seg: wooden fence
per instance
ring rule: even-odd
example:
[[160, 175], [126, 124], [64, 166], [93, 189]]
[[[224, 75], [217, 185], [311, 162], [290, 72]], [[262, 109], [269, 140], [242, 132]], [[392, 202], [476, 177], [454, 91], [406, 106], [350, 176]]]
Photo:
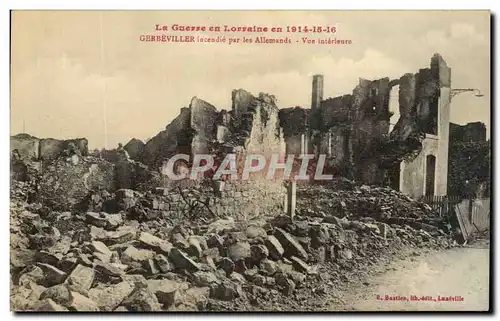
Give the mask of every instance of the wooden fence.
[[459, 196], [437, 196], [432, 195], [428, 196], [423, 196], [420, 201], [428, 204], [431, 208], [439, 213], [439, 215], [443, 217], [449, 215], [454, 206], [461, 202], [462, 198]]
[[455, 206], [455, 212], [464, 240], [468, 240], [473, 233], [482, 232], [490, 228], [490, 198], [485, 198], [483, 199], [465, 199]]

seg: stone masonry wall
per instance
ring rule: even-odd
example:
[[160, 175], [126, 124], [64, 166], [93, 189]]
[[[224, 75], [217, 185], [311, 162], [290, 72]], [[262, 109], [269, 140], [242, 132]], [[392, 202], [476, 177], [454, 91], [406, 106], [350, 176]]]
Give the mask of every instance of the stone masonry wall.
[[163, 215], [169, 216], [176, 215], [186, 215], [194, 217], [210, 215], [220, 216], [228, 216], [238, 219], [247, 219], [257, 216], [275, 216], [284, 212], [283, 204], [285, 199], [286, 191], [284, 187], [281, 183], [270, 183], [255, 181], [227, 181], [221, 184], [217, 183], [210, 187], [200, 184], [186, 188], [158, 188], [157, 191], [158, 196], [156, 205], [154, 205], [155, 209], [162, 211]]

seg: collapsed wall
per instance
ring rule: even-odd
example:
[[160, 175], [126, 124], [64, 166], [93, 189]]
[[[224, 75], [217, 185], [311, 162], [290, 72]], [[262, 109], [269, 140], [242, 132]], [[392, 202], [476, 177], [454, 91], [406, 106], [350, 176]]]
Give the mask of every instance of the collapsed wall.
[[[276, 97], [261, 93], [257, 97], [242, 89], [232, 91], [232, 105], [230, 111], [224, 110], [219, 111], [212, 105], [196, 97], [192, 99], [188, 108], [183, 108], [180, 115], [167, 126], [166, 130], [161, 132], [146, 143], [142, 156], [136, 156], [153, 169], [160, 168], [161, 172], [165, 173], [165, 167], [169, 158], [178, 153], [190, 155], [190, 163], [186, 166], [191, 167], [194, 154], [210, 154], [216, 157], [216, 169], [226, 154], [235, 154], [238, 174], [241, 178], [245, 156], [250, 153], [264, 155], [269, 162], [272, 154], [284, 154], [284, 143], [279, 124], [279, 109], [276, 105]], [[217, 213], [230, 214], [239, 208], [250, 208], [266, 212], [273, 211], [283, 206], [284, 194], [282, 180], [268, 181], [262, 184], [257, 183], [264, 180], [264, 176], [251, 175], [250, 181], [227, 181], [221, 184], [213, 184], [211, 188], [201, 187], [202, 181], [173, 181], [164, 176], [164, 186], [174, 191], [177, 187], [198, 190], [202, 188], [208, 193], [216, 195], [233, 195], [229, 199], [220, 201], [224, 204], [214, 209]], [[215, 169], [206, 174], [204, 178], [209, 179], [214, 174]]]
[[[432, 56], [430, 68], [422, 68], [415, 74], [408, 73], [397, 79], [391, 80], [387, 77], [375, 80], [360, 79], [352, 93], [323, 100], [323, 88], [316, 88], [323, 85], [322, 75], [316, 75], [313, 80], [313, 104], [310, 110], [298, 107], [285, 109], [280, 112], [280, 123], [284, 130], [287, 150], [297, 153], [327, 154], [327, 171], [335, 175], [347, 177], [366, 184], [381, 184], [387, 181], [387, 171], [399, 166], [405, 160], [408, 164], [407, 175], [421, 170], [419, 165], [411, 164], [421, 154], [439, 154], [439, 173], [441, 182], [446, 172], [444, 164], [447, 160], [448, 129], [449, 111], [449, 103], [446, 99], [450, 84], [450, 69], [439, 54]], [[399, 86], [399, 108], [400, 116], [393, 129], [389, 133], [391, 113], [389, 109], [390, 91], [395, 86]], [[415, 184], [420, 191], [422, 183], [420, 177]], [[425, 146], [435, 146], [433, 150], [427, 150]], [[443, 182], [438, 187], [441, 191]]]
[[[243, 215], [276, 214], [283, 210], [285, 192], [282, 179], [266, 180], [267, 170], [250, 176], [249, 180], [240, 180], [246, 155], [258, 153], [265, 156], [268, 163], [273, 154], [284, 154], [284, 142], [279, 123], [279, 109], [274, 96], [261, 93], [257, 97], [241, 89], [232, 92], [233, 103], [230, 111], [219, 111], [212, 105], [196, 97], [192, 99], [188, 108], [182, 108], [180, 114], [163, 130], [145, 144], [141, 140], [133, 139], [122, 148], [121, 144], [117, 149], [100, 151], [98, 158], [87, 156], [88, 151], [80, 152], [68, 149], [70, 142], [82, 150], [87, 146], [87, 140], [77, 140], [59, 141], [51, 139], [39, 139], [28, 135], [12, 136], [12, 149], [18, 148], [24, 159], [40, 160], [42, 165], [39, 175], [39, 200], [44, 204], [59, 210], [74, 210], [85, 209], [90, 199], [101, 193], [113, 193], [118, 190], [123, 189], [146, 191], [161, 187], [174, 194], [182, 190], [187, 194], [200, 195], [196, 202], [206, 203], [207, 196], [211, 207], [209, 211], [216, 215], [239, 215], [245, 212], [252, 212]], [[165, 166], [170, 157], [179, 153], [186, 154], [191, 158], [188, 167], [192, 166], [193, 155], [206, 154], [214, 155], [216, 159], [215, 168], [198, 179], [172, 180], [165, 176]], [[218, 182], [209, 181], [226, 154], [236, 154], [238, 180], [232, 180], [224, 175]], [[25, 168], [15, 163], [12, 169], [21, 173], [11, 175], [14, 179], [19, 178], [24, 180]], [[165, 215], [177, 211], [177, 205], [163, 211]]]
[[58, 158], [66, 151], [70, 149], [77, 151], [80, 154], [84, 156], [88, 155], [88, 140], [85, 138], [80, 138], [64, 140], [53, 139], [51, 138], [41, 139], [25, 133], [21, 133], [10, 137], [10, 150], [11, 154], [16, 151], [20, 158], [26, 160], [38, 161], [39, 160], [52, 160]]

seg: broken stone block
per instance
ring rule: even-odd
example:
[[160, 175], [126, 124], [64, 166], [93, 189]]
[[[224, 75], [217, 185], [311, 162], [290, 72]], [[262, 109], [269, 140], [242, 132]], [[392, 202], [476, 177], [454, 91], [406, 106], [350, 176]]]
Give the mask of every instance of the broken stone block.
[[371, 231], [377, 234], [380, 234], [381, 232], [379, 228], [379, 225], [375, 224], [367, 223], [365, 223], [365, 227], [369, 229]]
[[71, 247], [71, 238], [65, 235], [61, 237], [61, 239], [55, 245], [48, 249], [49, 252], [56, 254], [60, 254], [64, 255], [64, 254], [68, 253]]
[[210, 269], [211, 270], [216, 270], [217, 268], [217, 267], [214, 261], [211, 257], [207, 256], [205, 256], [201, 258], [200, 261], [201, 262], [207, 265]]
[[235, 269], [235, 263], [229, 258], [225, 257], [219, 262], [218, 267], [218, 268], [222, 269], [228, 275], [230, 275]]
[[43, 263], [37, 263], [37, 267], [38, 265], [42, 270], [44, 274], [45, 278], [45, 279], [42, 285], [50, 287], [51, 286], [63, 283], [67, 276], [66, 272], [62, 271], [55, 267], [51, 265]]
[[207, 239], [205, 236], [201, 235], [192, 235], [188, 237], [188, 242], [190, 242], [190, 239], [194, 239], [198, 241], [198, 245], [199, 244], [202, 251], [204, 251], [208, 249], [209, 248], [207, 243]]
[[92, 266], [93, 264], [92, 260], [89, 257], [89, 255], [82, 253], [78, 255], [78, 263], [87, 266]]
[[84, 294], [86, 294], [91, 287], [94, 280], [95, 272], [94, 274], [94, 269], [83, 265], [78, 265], [71, 273], [68, 277], [65, 282], [70, 290]]
[[107, 217], [106, 213], [103, 212], [99, 213], [91, 212], [87, 212], [85, 218], [86, 216], [86, 220], [88, 223], [98, 227], [105, 228], [106, 228], [108, 223], [106, 217]]
[[287, 277], [285, 273], [280, 271], [281, 272], [277, 272], [274, 277], [276, 285], [280, 286], [284, 286], [286, 285], [286, 281]]
[[294, 221], [293, 225], [294, 227], [294, 231], [293, 229], [294, 235], [302, 237], [308, 235], [310, 227], [309, 228], [309, 223], [306, 221]]
[[59, 240], [61, 235], [57, 228], [53, 227], [43, 226], [39, 234], [29, 235], [30, 245], [31, 249], [38, 249], [36, 250], [46, 249], [54, 246]]
[[207, 228], [207, 234], [215, 234], [220, 235], [221, 233], [235, 231], [233, 230], [237, 230], [236, 224], [233, 218], [229, 217], [231, 218], [217, 220], [209, 224]]
[[100, 253], [108, 257], [108, 262], [110, 257], [111, 259], [112, 253], [109, 249], [103, 242], [97, 241], [92, 241], [91, 243], [91, 247], [94, 252]]
[[204, 310], [206, 307], [208, 300], [210, 296], [210, 288], [208, 287], [192, 287], [187, 290], [182, 301], [193, 304], [200, 310]]
[[149, 290], [157, 296], [158, 302], [166, 307], [168, 307], [182, 300], [182, 295], [181, 291], [188, 286], [176, 281], [165, 279], [161, 280], [147, 280]]
[[267, 237], [267, 234], [265, 230], [261, 227], [255, 225], [251, 225], [247, 227], [246, 232], [245, 232], [247, 237], [250, 239], [258, 237], [260, 237], [264, 239]]
[[343, 225], [343, 220], [335, 216], [328, 216], [324, 217], [322, 222], [326, 223], [335, 224], [340, 227], [344, 226]]
[[253, 281], [253, 279], [259, 272], [257, 268], [253, 268], [251, 269], [247, 269], [243, 274], [245, 278], [249, 281]]
[[188, 257], [188, 255], [179, 249], [174, 247], [170, 252], [169, 257], [172, 261], [177, 269], [185, 269], [189, 271], [194, 272], [200, 270], [200, 268], [197, 263]]
[[202, 249], [199, 238], [193, 237], [189, 237], [188, 241], [189, 245], [188, 249], [186, 251], [189, 255], [198, 258], [200, 258], [202, 255], [203, 250]]
[[251, 257], [251, 247], [249, 243], [247, 242], [240, 241], [235, 244], [231, 245], [228, 250], [228, 255], [231, 259], [234, 262]]
[[119, 277], [123, 275], [124, 271], [118, 267], [111, 263], [107, 263], [99, 261], [95, 261], [93, 265], [95, 272], [101, 277], [99, 278], [108, 279], [111, 277]]
[[336, 258], [335, 246], [327, 246], [326, 249], [326, 255], [325, 260], [329, 262], [333, 262], [337, 259]]
[[[103, 228], [93, 225], [91, 226], [90, 227], [90, 232], [89, 230], [90, 238], [93, 240], [99, 240], [105, 237], [106, 235], [106, 230], [103, 229]], [[94, 212], [89, 212], [92, 213], [96, 213]]]
[[41, 294], [46, 288], [37, 284], [33, 282], [30, 282], [22, 286], [11, 286], [11, 293], [10, 297], [11, 305], [11, 311], [23, 311], [30, 310], [35, 302], [39, 300]]
[[275, 235], [278, 240], [282, 244], [285, 251], [285, 255], [289, 257], [292, 256], [296, 256], [307, 261], [308, 257], [307, 253], [304, 249], [292, 236], [283, 230], [279, 228], [275, 228]]
[[271, 235], [269, 235], [265, 241], [265, 244], [269, 251], [269, 257], [273, 259], [274, 260], [278, 260], [282, 259], [284, 252], [283, 246], [281, 244], [275, 236]]
[[287, 278], [285, 279], [285, 283], [283, 287], [283, 294], [286, 296], [291, 296], [295, 290], [296, 286], [294, 282], [291, 280]]
[[112, 312], [130, 312], [127, 308], [123, 306], [120, 306], [117, 308]]
[[353, 258], [353, 254], [351, 250], [349, 249], [345, 249], [340, 251], [339, 252], [339, 258], [343, 260], [351, 260]]
[[188, 249], [190, 245], [188, 242], [181, 233], [173, 233], [171, 236], [171, 241], [173, 245], [174, 246], [184, 251]]
[[89, 290], [89, 298], [98, 304], [100, 309], [106, 311], [112, 311], [121, 304], [122, 301], [131, 294], [134, 289], [134, 286], [131, 282], [125, 281], [115, 284], [101, 287], [93, 288]]
[[137, 232], [135, 227], [131, 226], [121, 226], [115, 231], [108, 231], [103, 235], [95, 238], [101, 241], [108, 245], [118, 244], [128, 242], [134, 240]]
[[72, 298], [70, 290], [68, 289], [66, 285], [62, 284], [59, 284], [48, 288], [44, 291], [41, 293], [40, 298], [41, 300], [48, 299], [52, 299], [52, 301], [65, 307], [69, 306], [73, 298]]
[[123, 210], [127, 210], [135, 206], [137, 201], [137, 196], [135, 192], [133, 190], [129, 189], [120, 189], [115, 192], [115, 199], [117, 203], [119, 209]]
[[212, 272], [199, 271], [192, 274], [192, 282], [197, 286], [203, 287], [208, 286], [212, 283], [217, 283], [219, 280], [216, 275]]
[[382, 239], [387, 239], [387, 233], [389, 229], [388, 225], [385, 223], [378, 223], [378, 228], [379, 226], [380, 235], [384, 238]]
[[248, 239], [245, 232], [243, 231], [232, 231], [234, 232], [229, 232], [227, 236], [226, 244], [234, 244], [240, 242], [247, 242], [248, 240]]
[[147, 279], [142, 275], [138, 274], [128, 274], [122, 276], [122, 280], [125, 281], [132, 283], [134, 285], [135, 289], [143, 289], [148, 287]]
[[210, 248], [206, 250], [203, 253], [204, 256], [212, 258], [215, 262], [221, 261], [220, 260], [221, 258], [219, 249], [217, 248]]
[[310, 255], [312, 263], [313, 262], [320, 263], [322, 264], [326, 262], [326, 248], [323, 246], [317, 247], [319, 248], [314, 249]]
[[311, 270], [309, 269], [311, 269], [309, 265], [297, 257], [293, 256], [289, 259], [292, 261], [292, 265], [297, 271], [307, 273]]
[[145, 267], [148, 273], [148, 275], [155, 275], [160, 273], [161, 271], [158, 266], [153, 259], [149, 259], [147, 262]]
[[248, 269], [247, 267], [246, 260], [243, 260], [243, 259], [236, 262], [235, 263], [235, 271], [239, 273], [242, 273]]
[[141, 232], [140, 236], [138, 240], [140, 242], [147, 247], [157, 252], [157, 253], [161, 253], [167, 255], [168, 255], [170, 251], [173, 246], [170, 242], [164, 240], [146, 232]]
[[122, 302], [121, 305], [125, 307], [130, 311], [138, 312], [161, 311], [161, 306], [157, 298], [153, 292], [148, 288], [143, 288], [145, 289], [140, 289], [136, 291]]
[[101, 261], [105, 263], [110, 263], [111, 256], [108, 256], [102, 253], [97, 252], [93, 252], [92, 255], [95, 259], [96, 260]]
[[328, 243], [330, 239], [330, 235], [328, 231], [328, 230], [321, 226], [312, 226], [309, 231], [309, 235], [311, 238], [311, 245], [313, 248], [317, 248], [324, 245]]
[[21, 272], [18, 283], [22, 286], [27, 286], [32, 282], [38, 284], [42, 284], [45, 279], [45, 274], [43, 270], [39, 267], [35, 265], [31, 265], [33, 266], [28, 266], [26, 269]]
[[264, 259], [266, 259], [269, 255], [269, 251], [267, 247], [261, 244], [257, 245], [252, 245], [251, 248], [251, 256], [252, 262], [256, 263], [257, 264]]
[[218, 284], [212, 284], [210, 293], [210, 297], [213, 298], [225, 301], [231, 301], [237, 298], [244, 296], [243, 290], [240, 284], [230, 280], [226, 280]]
[[223, 248], [224, 244], [224, 240], [223, 237], [217, 234], [213, 234], [215, 235], [210, 236], [207, 241], [207, 244], [209, 248], [215, 248], [219, 249]]
[[83, 312], [95, 312], [99, 311], [99, 307], [98, 306], [94, 301], [87, 297], [77, 292], [71, 292], [72, 300], [72, 301], [68, 308], [72, 311]]
[[37, 302], [33, 308], [33, 311], [42, 312], [59, 312], [68, 311], [68, 309], [56, 303], [52, 300], [49, 298]]
[[134, 138], [132, 138], [128, 143], [123, 146], [123, 148], [128, 154], [130, 158], [131, 159], [135, 161], [140, 161], [142, 157], [142, 153], [143, 153], [145, 147], [145, 143], [141, 140]]
[[165, 255], [161, 254], [157, 254], [154, 258], [154, 260], [162, 273], [167, 273], [172, 271], [176, 268], [175, 267], [173, 264]]
[[155, 255], [153, 251], [142, 249], [138, 249], [132, 246], [130, 246], [122, 253], [121, 258], [122, 263], [128, 265], [132, 268], [141, 268], [147, 263], [149, 259], [153, 259]]
[[261, 261], [259, 266], [260, 268], [260, 272], [265, 275], [268, 276], [272, 276], [276, 273], [277, 269], [277, 267], [276, 263], [268, 259], [265, 259]]
[[242, 274], [235, 272], [234, 272], [229, 275], [229, 279], [236, 282], [241, 284], [245, 284], [246, 283], [246, 279], [245, 278]]
[[11, 249], [10, 254], [10, 262], [11, 266], [18, 268], [23, 268], [32, 264], [36, 261], [35, 260], [37, 252], [32, 250], [26, 249]]

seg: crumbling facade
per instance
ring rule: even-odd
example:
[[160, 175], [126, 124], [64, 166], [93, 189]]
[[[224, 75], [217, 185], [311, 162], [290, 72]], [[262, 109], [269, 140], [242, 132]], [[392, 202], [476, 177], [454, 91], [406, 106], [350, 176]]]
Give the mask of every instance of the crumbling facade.
[[486, 140], [486, 127], [484, 123], [480, 122], [474, 122], [463, 125], [459, 125], [450, 123], [450, 134], [448, 174], [448, 195], [459, 196], [465, 198], [482, 198], [489, 197], [491, 187], [491, 142]]
[[[232, 105], [230, 110], [220, 110], [206, 101], [193, 97], [188, 107], [182, 108], [180, 114], [162, 131], [145, 143], [134, 138], [124, 146], [110, 151], [103, 150], [100, 154], [101, 165], [91, 161], [66, 160], [54, 174], [56, 181], [66, 182], [52, 185], [63, 189], [64, 193], [47, 188], [47, 195], [70, 193], [66, 198], [82, 202], [92, 188], [86, 181], [73, 193], [71, 188], [63, 188], [73, 180], [65, 180], [69, 171], [96, 174], [95, 168], [105, 168], [106, 185], [95, 188], [111, 191], [118, 189], [137, 189], [149, 185], [166, 188], [186, 187], [186, 182], [171, 180], [165, 175], [168, 159], [177, 154], [187, 154], [191, 159], [173, 171], [191, 167], [195, 155], [208, 154], [216, 156], [214, 167], [198, 180], [188, 181], [190, 188], [200, 188], [204, 178], [210, 179], [226, 154], [235, 154], [239, 175], [243, 169], [243, 163], [247, 154], [259, 154], [265, 157], [268, 165], [272, 155], [280, 155], [279, 163], [284, 163], [285, 154], [296, 156], [302, 154], [327, 154], [327, 163], [322, 173], [346, 177], [369, 185], [387, 185], [417, 198], [423, 195], [446, 195], [448, 162], [450, 84], [450, 69], [438, 53], [432, 57], [430, 67], [421, 69], [415, 74], [405, 74], [398, 79], [383, 78], [375, 80], [361, 79], [351, 94], [324, 99], [323, 75], [314, 75], [312, 86], [312, 104], [310, 109], [298, 107], [279, 109], [275, 96], [260, 93], [257, 97], [242, 89], [232, 91]], [[215, 198], [230, 194], [233, 201], [221, 201], [217, 211], [224, 214], [232, 213], [236, 207], [257, 209], [270, 214], [284, 210], [285, 196], [284, 180], [278, 176], [271, 180], [265, 178], [266, 169], [258, 173], [252, 173], [250, 180], [239, 182], [237, 188], [224, 177], [213, 183], [211, 192]], [[19, 154], [19, 158], [40, 161], [52, 161], [63, 155], [70, 149], [81, 156], [88, 156], [87, 139], [66, 140], [40, 139], [24, 134], [11, 137], [11, 150]], [[399, 104], [400, 118], [390, 132], [390, 119], [393, 114], [389, 110], [390, 91], [399, 85]], [[76, 171], [71, 166], [83, 167]]]
[[[168, 158], [180, 153], [190, 155], [190, 162], [184, 166], [191, 167], [194, 155], [205, 154], [215, 155], [219, 162], [226, 154], [237, 154], [238, 171], [240, 175], [246, 154], [256, 153], [265, 156], [268, 161], [273, 154], [285, 154], [285, 146], [282, 130], [279, 123], [279, 110], [274, 96], [261, 93], [257, 97], [242, 89], [232, 91], [232, 106], [230, 110], [218, 110], [212, 105], [196, 97], [192, 98], [189, 107], [181, 109], [181, 113], [161, 132], [151, 139], [142, 148], [142, 155], [133, 152], [135, 159], [163, 174], [163, 186], [173, 191], [177, 187], [189, 187], [192, 191], [204, 190], [211, 211], [221, 215], [227, 215], [251, 211], [250, 215], [266, 213], [278, 213], [284, 210], [285, 191], [281, 179], [268, 180], [256, 173], [247, 181], [224, 181], [212, 183], [210, 189], [200, 185], [203, 180], [172, 181], [165, 175]], [[138, 145], [131, 141], [123, 148], [128, 149], [129, 145]], [[204, 177], [214, 175], [213, 171], [208, 171]]]
[[[446, 195], [449, 133], [449, 115], [451, 72], [445, 61], [438, 53], [431, 58], [430, 68], [421, 69], [415, 74], [406, 74], [398, 79], [381, 78], [372, 81], [361, 78], [353, 93], [333, 98], [323, 99], [323, 75], [313, 76], [311, 109], [307, 111], [299, 107], [284, 109], [280, 114], [280, 122], [284, 130], [287, 151], [294, 153], [328, 154], [328, 171], [334, 174], [347, 177], [368, 184], [389, 184], [394, 188], [418, 198], [423, 195]], [[400, 118], [389, 133], [391, 113], [389, 109], [390, 89], [399, 85], [399, 104]]]
[[482, 142], [486, 141], [486, 125], [481, 122], [471, 122], [464, 125], [459, 125], [454, 123], [450, 123], [450, 141], [473, 142]]

